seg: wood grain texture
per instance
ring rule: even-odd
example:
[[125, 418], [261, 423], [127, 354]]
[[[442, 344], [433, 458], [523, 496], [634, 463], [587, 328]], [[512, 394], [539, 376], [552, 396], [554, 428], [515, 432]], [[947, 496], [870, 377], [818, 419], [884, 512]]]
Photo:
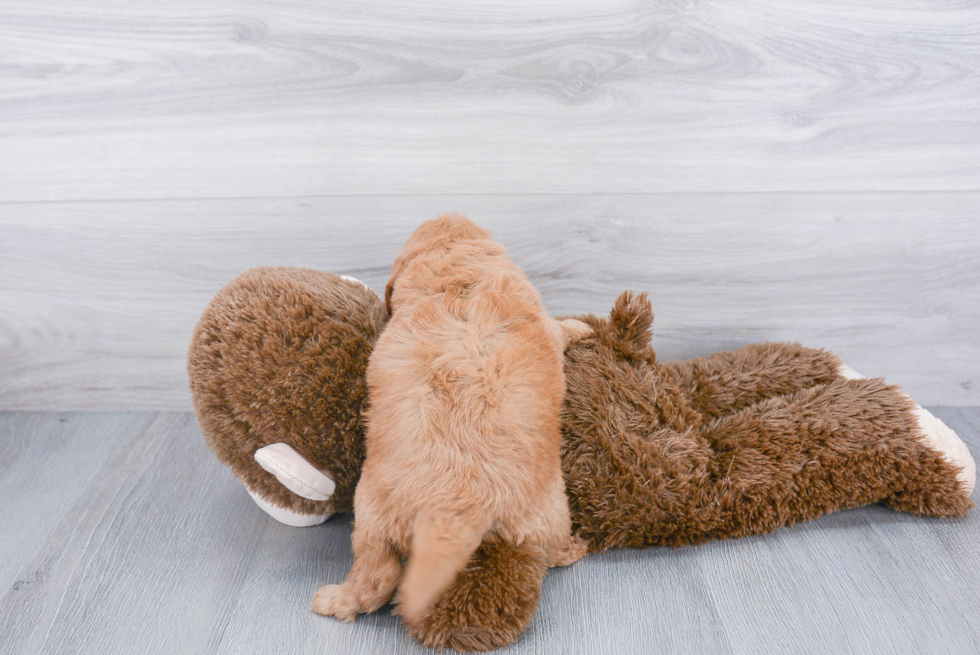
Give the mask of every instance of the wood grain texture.
[[[25, 560], [30, 557], [49, 532], [63, 519], [63, 508], [76, 502], [92, 484], [97, 484], [96, 476], [124, 436], [146, 424], [144, 417], [138, 414], [127, 414], [93, 417], [75, 415], [23, 414], [6, 414], [0, 414], [0, 551], [0, 585], [19, 589], [35, 583], [40, 572], [24, 569]], [[14, 579], [18, 573], [25, 573], [24, 577]]]
[[[27, 510], [46, 518], [45, 529], [0, 533], [0, 652], [97, 654], [162, 653], [425, 653], [407, 637], [388, 607], [349, 625], [313, 614], [309, 606], [318, 585], [342, 580], [351, 564], [349, 515], [340, 515], [317, 527], [304, 529], [279, 525], [255, 506], [239, 483], [210, 454], [190, 413], [1, 414], [0, 525], [7, 527]], [[705, 653], [740, 654], [801, 652], [962, 653], [980, 651], [980, 511], [956, 520], [928, 519], [873, 506], [835, 514], [768, 535], [677, 549], [617, 550], [590, 556], [569, 568], [552, 570], [546, 577], [540, 607], [527, 633], [502, 653], [539, 654]], [[974, 453], [980, 452], [980, 407], [932, 410], [964, 438]], [[51, 484], [59, 466], [73, 456], [89, 470], [84, 476], [65, 471], [60, 484]], [[52, 461], [51, 470], [34, 477], [22, 473], [35, 470], [43, 453]], [[92, 441], [110, 444], [96, 454]]]
[[656, 315], [654, 344], [662, 359], [685, 358], [766, 340], [795, 340], [836, 351], [857, 371], [899, 383], [922, 404], [968, 405], [980, 403], [980, 193], [886, 194], [727, 194], [535, 196], [368, 197], [8, 204], [0, 207], [0, 409], [190, 409], [184, 358], [194, 324], [215, 291], [242, 271], [260, 265], [305, 266], [358, 276], [378, 291], [383, 289], [395, 254], [418, 222], [456, 208], [489, 227], [539, 288], [552, 313], [607, 313], [618, 293], [628, 288], [649, 291]]
[[[0, 603], [0, 643], [19, 653], [73, 653], [200, 652], [233, 608], [238, 588], [246, 583], [245, 570], [261, 536], [265, 521], [251, 513], [228, 513], [227, 506], [234, 507], [234, 492], [217, 473], [219, 466], [204, 448], [192, 414], [148, 415], [125, 434], [110, 458], [96, 471], [98, 480], [73, 502], [67, 494], [60, 503], [46, 504], [35, 498], [35, 510], [57, 512], [60, 523], [36, 546], [20, 577], [33, 583], [8, 589]], [[92, 415], [70, 415], [78, 430], [86, 426], [97, 432], [89, 440], [98, 440], [98, 425], [91, 424]], [[29, 500], [41, 489], [29, 484], [20, 491]]]
[[980, 4], [961, 0], [853, 2], [845, 0], [805, 0], [776, 4], [763, 0], [551, 1], [483, 0], [472, 2], [257, 0], [184, 0], [153, 4], [71, 0], [6, 0], [0, 8], [0, 201], [372, 194], [939, 190], [980, 190]]

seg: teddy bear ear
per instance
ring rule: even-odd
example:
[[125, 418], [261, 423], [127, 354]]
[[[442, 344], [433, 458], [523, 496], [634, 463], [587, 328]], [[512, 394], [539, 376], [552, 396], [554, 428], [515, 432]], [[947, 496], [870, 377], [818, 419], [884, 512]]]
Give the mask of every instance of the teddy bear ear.
[[627, 357], [638, 359], [651, 359], [654, 355], [651, 345], [652, 334], [651, 329], [654, 317], [647, 293], [637, 293], [633, 291], [625, 291], [618, 297], [610, 314], [610, 322], [616, 334], [615, 348]]

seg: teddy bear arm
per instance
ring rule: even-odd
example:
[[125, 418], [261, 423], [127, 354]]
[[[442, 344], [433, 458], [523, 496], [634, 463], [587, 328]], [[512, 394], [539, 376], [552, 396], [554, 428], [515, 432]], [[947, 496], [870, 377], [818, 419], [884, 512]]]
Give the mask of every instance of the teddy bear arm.
[[780, 396], [820, 384], [830, 383], [839, 377], [843, 365], [837, 356], [827, 351], [803, 347], [797, 343], [780, 343], [766, 342], [690, 360], [670, 362], [663, 365], [694, 410], [708, 420], [731, 414], [766, 399]]

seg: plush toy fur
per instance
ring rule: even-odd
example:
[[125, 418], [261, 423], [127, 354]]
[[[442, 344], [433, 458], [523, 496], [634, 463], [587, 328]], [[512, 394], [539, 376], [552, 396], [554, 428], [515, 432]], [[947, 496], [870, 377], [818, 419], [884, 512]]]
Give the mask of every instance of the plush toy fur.
[[[833, 354], [792, 344], [763, 344], [684, 362], [658, 363], [650, 341], [653, 316], [645, 295], [622, 294], [608, 318], [581, 317], [596, 333], [566, 350], [565, 369], [567, 392], [563, 408], [563, 466], [574, 531], [597, 552], [613, 547], [677, 546], [765, 532], [841, 509], [880, 501], [897, 510], [939, 517], [964, 515], [973, 505], [974, 463], [956, 435], [899, 390], [879, 380], [857, 379]], [[283, 268], [251, 270], [222, 290], [201, 317], [189, 354], [191, 386], [200, 423], [211, 448], [269, 511], [318, 522], [333, 511], [347, 511], [363, 458], [364, 369], [373, 344], [386, 319], [383, 302], [363, 286], [327, 273]], [[523, 632], [535, 612], [545, 571], [543, 554], [529, 547], [484, 542], [463, 574], [411, 634], [426, 645], [479, 651], [509, 644]], [[261, 449], [285, 443], [310, 464], [308, 485], [268, 463], [264, 469]], [[332, 499], [314, 502], [292, 491], [316, 487], [316, 470], [326, 473], [337, 484]]]
[[[200, 425], [210, 448], [259, 501], [284, 509], [301, 524], [307, 515], [317, 524], [333, 513], [350, 511], [365, 454], [362, 411], [367, 401], [366, 371], [369, 354], [388, 317], [382, 302], [364, 285], [321, 272], [295, 268], [260, 268], [242, 274], [212, 300], [195, 329], [188, 360], [191, 391]], [[254, 459], [258, 449], [284, 442], [334, 481], [337, 489], [329, 500], [314, 501], [292, 492]]]

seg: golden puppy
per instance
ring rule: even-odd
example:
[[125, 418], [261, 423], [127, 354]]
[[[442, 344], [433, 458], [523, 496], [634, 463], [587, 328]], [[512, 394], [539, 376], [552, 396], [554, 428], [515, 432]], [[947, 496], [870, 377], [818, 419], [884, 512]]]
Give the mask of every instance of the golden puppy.
[[[448, 588], [484, 538], [540, 545], [550, 566], [569, 564], [586, 554], [585, 542], [573, 539], [560, 462], [560, 409], [565, 388], [562, 367], [564, 345], [592, 331], [576, 320], [557, 321], [547, 316], [536, 290], [487, 231], [459, 215], [447, 215], [423, 224], [414, 232], [395, 261], [385, 296], [391, 318], [372, 353], [367, 373], [370, 403], [367, 413], [366, 458], [355, 494], [354, 564], [344, 584], [320, 587], [312, 604], [315, 612], [350, 621], [359, 613], [373, 612], [386, 603], [399, 586], [400, 613], [415, 626], [438, 596]], [[408, 560], [403, 580], [400, 554]]]

